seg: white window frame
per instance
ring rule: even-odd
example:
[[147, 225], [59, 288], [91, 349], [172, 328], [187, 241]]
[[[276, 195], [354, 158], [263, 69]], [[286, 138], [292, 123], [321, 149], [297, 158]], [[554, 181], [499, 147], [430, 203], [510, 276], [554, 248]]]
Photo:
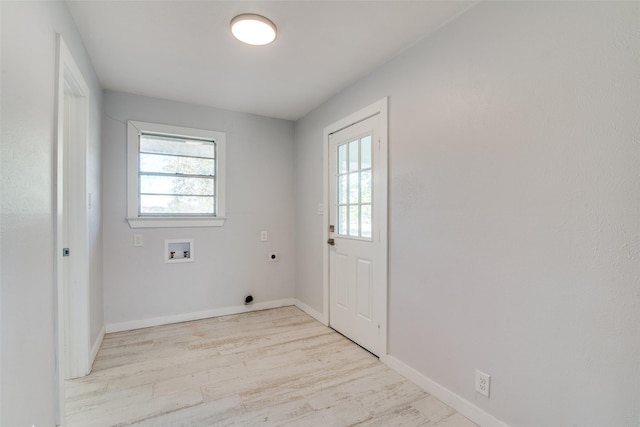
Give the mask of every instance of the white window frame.
[[[224, 225], [225, 219], [225, 150], [226, 134], [223, 132], [144, 122], [136, 121], [128, 121], [127, 140], [128, 138], [127, 167], [127, 220], [131, 228], [162, 228], [185, 227], [218, 227]], [[144, 133], [190, 138], [207, 139], [215, 141], [216, 147], [216, 171], [215, 184], [216, 212], [215, 216], [147, 216], [139, 214], [139, 137]]]

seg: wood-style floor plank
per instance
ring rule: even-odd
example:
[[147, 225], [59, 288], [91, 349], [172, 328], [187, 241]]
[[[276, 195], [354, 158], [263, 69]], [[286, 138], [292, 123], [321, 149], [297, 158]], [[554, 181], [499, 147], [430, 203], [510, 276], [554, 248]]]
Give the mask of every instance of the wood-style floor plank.
[[152, 427], [265, 426], [405, 426], [472, 427], [476, 425], [387, 367], [372, 355], [294, 307], [268, 310], [111, 334], [106, 335], [90, 376], [66, 382], [66, 413], [68, 427], [100, 427], [123, 426]]

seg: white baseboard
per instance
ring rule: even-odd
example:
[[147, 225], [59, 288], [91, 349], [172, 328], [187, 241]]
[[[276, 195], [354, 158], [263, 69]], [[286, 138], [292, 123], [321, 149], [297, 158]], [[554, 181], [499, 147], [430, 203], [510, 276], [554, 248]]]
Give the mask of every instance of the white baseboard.
[[319, 312], [303, 302], [297, 299], [294, 299], [294, 305], [321, 323], [328, 326], [328, 321], [324, 315], [324, 314]]
[[107, 326], [103, 325], [92, 347], [89, 360], [89, 371], [93, 370], [92, 369], [93, 364], [103, 341], [106, 331], [106, 327]]
[[483, 427], [508, 427], [508, 425], [483, 410], [472, 403], [466, 400], [439, 384], [392, 356], [388, 355], [383, 360], [388, 366], [414, 383], [464, 416]]
[[238, 306], [225, 307], [203, 311], [173, 315], [109, 324], [106, 325], [106, 332], [109, 333], [139, 329], [149, 327], [171, 324], [222, 316], [242, 313], [270, 309], [294, 305], [294, 300], [291, 298], [287, 299], [283, 299]]

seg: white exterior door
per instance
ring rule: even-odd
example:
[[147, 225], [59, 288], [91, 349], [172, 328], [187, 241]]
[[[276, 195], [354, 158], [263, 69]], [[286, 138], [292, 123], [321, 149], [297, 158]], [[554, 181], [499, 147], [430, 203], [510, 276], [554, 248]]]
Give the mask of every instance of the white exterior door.
[[387, 169], [386, 110], [385, 114], [377, 113], [328, 135], [329, 221], [328, 233], [329, 267], [329, 323], [331, 327], [378, 356], [386, 355], [387, 237]]

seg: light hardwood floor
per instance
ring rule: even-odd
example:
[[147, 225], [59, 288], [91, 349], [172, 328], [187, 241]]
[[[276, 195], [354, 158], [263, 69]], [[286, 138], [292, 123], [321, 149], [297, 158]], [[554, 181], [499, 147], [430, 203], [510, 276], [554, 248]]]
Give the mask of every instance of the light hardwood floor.
[[66, 412], [68, 427], [114, 426], [185, 427], [262, 425], [269, 426], [407, 426], [470, 427], [476, 425], [390, 369], [376, 358], [339, 334], [319, 323], [295, 307], [268, 310], [106, 335], [90, 376], [66, 382]]

